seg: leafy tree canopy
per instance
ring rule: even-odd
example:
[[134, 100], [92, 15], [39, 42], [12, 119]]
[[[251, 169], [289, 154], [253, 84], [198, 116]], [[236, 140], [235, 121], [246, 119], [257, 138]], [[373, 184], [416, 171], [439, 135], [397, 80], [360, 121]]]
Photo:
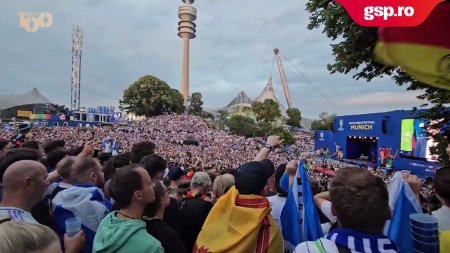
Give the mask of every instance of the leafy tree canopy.
[[170, 87], [167, 83], [153, 76], [148, 75], [142, 77], [127, 88], [124, 92], [123, 98], [119, 102], [119, 108], [122, 110], [133, 113], [139, 116], [146, 116], [148, 117], [160, 115], [166, 113], [181, 113], [184, 111], [183, 98], [179, 91]]

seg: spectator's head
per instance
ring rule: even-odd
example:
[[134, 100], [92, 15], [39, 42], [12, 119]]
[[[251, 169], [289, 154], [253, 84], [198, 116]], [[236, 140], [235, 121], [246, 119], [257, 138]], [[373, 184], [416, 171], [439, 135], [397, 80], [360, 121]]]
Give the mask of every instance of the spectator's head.
[[280, 180], [284, 173], [285, 173], [286, 169], [286, 163], [282, 163], [284, 164], [279, 165], [275, 171], [275, 186], [276, 192], [277, 192], [279, 196], [283, 197], [287, 197], [287, 192], [283, 190], [280, 186]]
[[49, 154], [52, 151], [56, 149], [63, 149], [65, 145], [65, 141], [63, 140], [55, 140], [47, 142], [44, 145], [44, 150], [45, 154]]
[[117, 168], [120, 168], [125, 166], [130, 165], [131, 162], [129, 153], [123, 153], [109, 159], [106, 163], [104, 167], [105, 181], [106, 181], [110, 180], [112, 176], [115, 172]]
[[196, 172], [193, 176], [192, 180], [190, 182], [190, 187], [191, 191], [196, 192], [203, 194], [205, 194], [210, 190], [211, 186], [211, 180], [209, 176], [206, 172]]
[[184, 180], [183, 182], [182, 180], [178, 186], [177, 191], [177, 200], [180, 201], [182, 200], [184, 195], [186, 195], [190, 188], [190, 181]]
[[217, 198], [218, 198], [223, 195], [226, 191], [228, 189], [233, 185], [234, 185], [235, 181], [234, 176], [230, 174], [222, 174], [224, 175], [217, 176], [214, 181], [212, 189], [216, 197]]
[[0, 138], [0, 158], [3, 157], [6, 152], [13, 147], [13, 145], [11, 141], [5, 138]]
[[51, 169], [55, 169], [57, 163], [67, 156], [67, 152], [63, 149], [57, 149], [53, 150], [49, 153], [48, 154], [46, 159], [47, 167]]
[[443, 167], [436, 171], [436, 173], [434, 183], [434, 187], [437, 194], [439, 198], [443, 205], [450, 207], [450, 167]]
[[130, 157], [132, 162], [133, 163], [139, 163], [140, 161], [144, 156], [154, 154], [154, 149], [155, 151], [156, 146], [155, 144], [149, 141], [144, 141], [136, 143], [132, 146]]
[[102, 166], [104, 166], [105, 163], [110, 159], [111, 159], [112, 155], [108, 153], [102, 152], [98, 155], [98, 157], [97, 158]]
[[179, 167], [170, 167], [168, 173], [168, 178], [172, 181], [181, 182], [182, 178], [185, 174], [185, 172]]
[[25, 148], [16, 148], [8, 151], [3, 158], [0, 163], [0, 182], [2, 181], [3, 175], [6, 169], [12, 164], [18, 161], [23, 160], [29, 160], [38, 161], [41, 157], [41, 153], [38, 151], [33, 149]]
[[95, 185], [100, 188], [102, 188], [104, 184], [104, 175], [102, 171], [102, 168], [100, 164], [97, 159], [93, 158], [83, 158], [81, 159], [77, 159], [73, 165], [73, 179], [75, 183], [80, 184], [90, 184]]
[[153, 180], [162, 180], [164, 176], [165, 168], [166, 170], [167, 163], [165, 159], [155, 154], [150, 154], [152, 155], [147, 155], [143, 157], [140, 161], [140, 164], [143, 164], [145, 169], [146, 169], [150, 176]]
[[388, 204], [388, 191], [382, 179], [369, 173], [368, 171], [352, 168], [345, 168], [340, 170], [330, 183], [330, 193], [332, 205], [337, 217], [340, 227], [353, 229], [368, 233], [382, 233], [386, 220], [390, 219], [391, 215], [391, 211]]
[[146, 206], [145, 210], [144, 211], [144, 215], [148, 217], [155, 217], [158, 211], [162, 212], [163, 214], [165, 209], [170, 203], [170, 197], [167, 191], [167, 188], [159, 181], [154, 181], [155, 186], [154, 187], [155, 200]]
[[57, 171], [61, 178], [68, 183], [74, 183], [73, 180], [72, 174], [73, 170], [73, 164], [74, 164], [76, 160], [75, 157], [73, 157], [67, 156], [57, 163], [56, 168]]
[[37, 203], [42, 200], [48, 185], [46, 168], [39, 162], [30, 160], [20, 160], [10, 165], [6, 170], [3, 176], [3, 197], [2, 201], [10, 202], [13, 199], [20, 199], [23, 203], [24, 207], [17, 207], [28, 211]]
[[111, 196], [114, 199], [117, 206], [120, 209], [129, 207], [133, 205], [135, 206], [139, 206], [143, 208], [147, 205], [155, 200], [155, 193], [153, 187], [153, 182], [147, 172], [143, 167], [143, 165], [137, 164], [133, 164], [118, 169], [111, 179], [111, 184], [110, 188]]
[[2, 217], [0, 220], [0, 242], [0, 252], [17, 253], [58, 253], [62, 252], [58, 237], [53, 230], [46, 226], [38, 224], [31, 224], [13, 221], [7, 221]]
[[320, 186], [319, 182], [315, 180], [311, 180], [310, 183], [311, 188], [313, 195], [315, 195], [321, 192], [320, 190]]
[[31, 140], [26, 142], [20, 147], [24, 148], [28, 148], [38, 150], [40, 149], [39, 144], [40, 143], [34, 140]]
[[275, 171], [273, 163], [270, 160], [266, 159], [262, 161], [254, 161], [248, 162], [242, 165], [238, 170], [235, 176], [235, 182], [236, 188], [240, 194], [247, 195], [255, 195], [266, 196], [269, 191], [270, 182], [273, 178], [274, 171]]

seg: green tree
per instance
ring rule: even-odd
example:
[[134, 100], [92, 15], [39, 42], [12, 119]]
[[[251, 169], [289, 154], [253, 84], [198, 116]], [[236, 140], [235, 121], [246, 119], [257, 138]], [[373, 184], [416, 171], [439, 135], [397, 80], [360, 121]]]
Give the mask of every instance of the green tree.
[[142, 77], [127, 88], [124, 92], [123, 99], [119, 100], [119, 108], [122, 110], [133, 113], [139, 116], [145, 116], [149, 117], [159, 115], [166, 113], [181, 113], [184, 111], [183, 98], [179, 91], [170, 87], [167, 83], [153, 76], [148, 75]]
[[270, 99], [267, 99], [263, 101], [265, 102], [259, 102], [257, 101], [252, 104], [252, 110], [254, 113], [259, 124], [260, 122], [258, 121], [267, 122], [273, 122], [277, 120], [277, 119], [281, 117], [281, 112], [279, 108], [279, 106], [274, 100]]
[[301, 127], [301, 113], [299, 109], [297, 108], [290, 108], [292, 109], [288, 109], [286, 112], [289, 118], [287, 121], [287, 124], [294, 127]]
[[190, 101], [189, 114], [199, 116], [201, 116], [203, 112], [203, 108], [202, 95], [200, 92], [194, 92], [189, 99]]
[[207, 119], [214, 120], [214, 115], [208, 112], [204, 111], [202, 111], [201, 116], [202, 117]]
[[290, 145], [295, 143], [295, 140], [293, 135], [289, 130], [284, 127], [274, 127], [270, 132], [271, 135], [276, 135], [280, 136], [281, 139], [284, 139], [284, 143]]
[[[331, 44], [333, 54], [335, 57], [335, 61], [327, 65], [328, 70], [332, 73], [343, 73], [345, 74], [354, 73], [353, 78], [357, 79], [364, 79], [370, 82], [373, 78], [380, 77], [390, 77], [400, 86], [405, 85], [408, 90], [419, 90], [423, 92], [417, 98], [425, 101], [422, 106], [432, 105], [431, 109], [423, 117], [435, 119], [445, 118], [446, 121], [450, 120], [450, 116], [444, 113], [445, 109], [445, 105], [448, 105], [450, 100], [450, 90], [435, 88], [427, 85], [416, 80], [399, 68], [383, 65], [374, 61], [374, 49], [378, 39], [376, 27], [361, 27], [354, 22], [343, 7], [335, 1], [329, 0], [308, 0], [306, 8], [310, 13], [310, 21], [308, 25], [308, 29], [321, 29], [326, 36], [337, 42]], [[445, 148], [449, 143], [449, 138], [439, 138], [443, 136], [438, 136], [434, 139], [439, 142], [439, 146], [431, 152], [439, 153], [440, 162], [448, 162]]]
[[70, 109], [65, 106], [66, 105], [50, 104], [50, 110], [49, 108], [50, 113], [55, 114], [66, 114]]
[[234, 115], [228, 120], [227, 124], [230, 130], [233, 134], [249, 137], [253, 136], [257, 130], [256, 127], [251, 119], [242, 115]]
[[229, 116], [229, 112], [225, 110], [219, 110], [218, 112], [220, 120], [223, 122], [227, 121], [226, 120]]
[[314, 130], [332, 130], [335, 114], [329, 114], [325, 112], [323, 112], [319, 114], [319, 119], [312, 122], [311, 129]]

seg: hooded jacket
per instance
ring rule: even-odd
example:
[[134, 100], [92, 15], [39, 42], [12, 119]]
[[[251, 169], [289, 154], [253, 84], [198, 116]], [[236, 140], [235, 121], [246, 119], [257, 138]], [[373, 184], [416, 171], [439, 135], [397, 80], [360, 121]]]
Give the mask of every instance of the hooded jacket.
[[133, 219], [125, 219], [116, 217], [117, 212], [112, 212], [106, 216], [100, 224], [94, 239], [93, 248], [93, 253], [110, 253], [114, 252], [119, 253], [126, 253], [130, 252], [137, 253], [163, 253], [164, 251], [159, 241], [149, 234], [147, 233], [145, 221]]

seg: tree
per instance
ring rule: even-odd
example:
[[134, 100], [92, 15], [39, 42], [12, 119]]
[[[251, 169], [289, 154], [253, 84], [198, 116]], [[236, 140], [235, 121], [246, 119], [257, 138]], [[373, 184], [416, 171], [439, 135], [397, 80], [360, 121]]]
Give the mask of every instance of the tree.
[[201, 116], [202, 118], [211, 119], [209, 120], [214, 120], [214, 115], [208, 112], [204, 111], [202, 111]]
[[325, 112], [323, 112], [319, 114], [319, 119], [312, 122], [311, 129], [314, 130], [332, 130], [333, 126], [334, 118], [335, 118], [335, 114], [329, 114]]
[[149, 117], [159, 115], [166, 113], [181, 113], [184, 111], [183, 98], [179, 91], [170, 87], [167, 83], [153, 76], [148, 75], [142, 77], [127, 88], [124, 92], [123, 99], [119, 101], [119, 108], [122, 110], [133, 113], [139, 116], [145, 116]]
[[[399, 68], [382, 65], [374, 61], [374, 49], [378, 39], [376, 27], [361, 27], [354, 22], [343, 7], [335, 1], [329, 0], [307, 0], [306, 8], [310, 13], [310, 21], [308, 25], [308, 29], [324, 29], [321, 31], [334, 41], [339, 41], [331, 45], [335, 61], [327, 66], [330, 73], [355, 73], [352, 78], [359, 79], [364, 79], [370, 82], [373, 78], [380, 77], [391, 77], [399, 86], [407, 85], [407, 90], [420, 90], [424, 92], [416, 98], [427, 101], [422, 106], [432, 105], [433, 106], [427, 113], [426, 117], [436, 119], [445, 118], [446, 121], [450, 120], [449, 115], [444, 113], [445, 107], [450, 102], [450, 90], [436, 88], [429, 86], [414, 79]], [[439, 142], [439, 147], [434, 151], [439, 154], [442, 163], [447, 161], [444, 160], [447, 156], [444, 148], [449, 142], [449, 138], [437, 138]]]
[[189, 114], [193, 115], [200, 116], [202, 115], [203, 109], [202, 94], [199, 92], [193, 92], [191, 96], [189, 100], [190, 100]]
[[284, 127], [274, 127], [270, 132], [271, 135], [276, 135], [280, 136], [281, 139], [285, 139], [283, 143], [288, 144], [294, 144], [295, 142], [294, 136], [293, 135], [289, 130]]
[[287, 124], [294, 127], [301, 127], [301, 113], [299, 109], [297, 108], [290, 108], [292, 109], [288, 109], [286, 112], [289, 118], [287, 121]]
[[257, 120], [260, 121], [267, 122], [267, 123], [276, 121], [277, 119], [281, 117], [281, 110], [280, 112], [279, 105], [273, 100], [271, 99], [267, 99], [263, 101], [265, 102], [259, 102], [257, 101], [252, 104], [252, 109], [255, 114]]
[[256, 131], [256, 127], [251, 119], [242, 115], [234, 115], [228, 120], [227, 124], [230, 130], [233, 134], [240, 135], [248, 137], [250, 137], [254, 135]]
[[65, 106], [66, 105], [51, 104], [50, 105], [50, 113], [55, 114], [66, 114], [69, 110], [70, 109]]
[[223, 122], [227, 121], [226, 120], [229, 116], [229, 112], [225, 110], [219, 110], [218, 112], [220, 120]]

